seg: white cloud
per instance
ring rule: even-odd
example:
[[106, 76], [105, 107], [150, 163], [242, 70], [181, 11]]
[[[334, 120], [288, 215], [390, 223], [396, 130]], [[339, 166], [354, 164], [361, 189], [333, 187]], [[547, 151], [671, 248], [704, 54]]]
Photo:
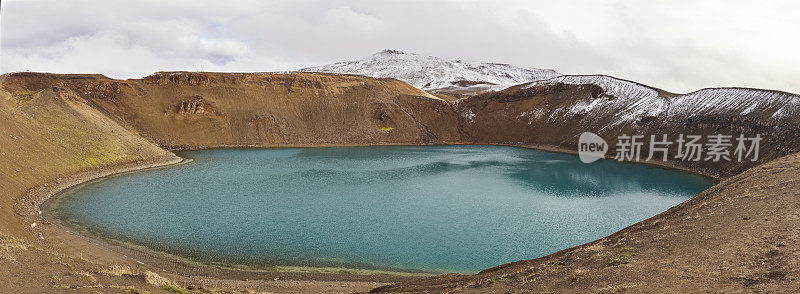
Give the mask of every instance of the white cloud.
[[686, 92], [710, 86], [747, 86], [800, 92], [800, 59], [794, 56], [800, 41], [793, 37], [800, 29], [800, 21], [793, 14], [800, 9], [800, 3], [789, 1], [754, 2], [750, 1], [590, 1], [447, 1], [381, 1], [359, 0], [262, 1], [250, 0], [206, 1], [144, 1], [40, 0], [36, 1], [2, 1], [0, 23], [0, 71], [97, 72], [119, 78], [137, 77], [161, 70], [253, 71], [286, 70], [360, 58], [382, 49], [390, 48], [450, 58], [510, 63], [522, 66], [543, 67], [574, 74], [603, 73], [634, 80], [676, 92]]
[[349, 29], [360, 32], [371, 33], [379, 32], [383, 27], [381, 20], [374, 16], [354, 11], [351, 7], [338, 7], [327, 10], [324, 15], [327, 22], [334, 25], [343, 25]]

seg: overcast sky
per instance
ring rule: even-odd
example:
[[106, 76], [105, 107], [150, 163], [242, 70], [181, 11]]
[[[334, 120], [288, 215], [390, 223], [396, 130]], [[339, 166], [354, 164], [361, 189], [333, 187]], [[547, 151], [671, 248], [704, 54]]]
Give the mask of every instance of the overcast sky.
[[160, 70], [243, 71], [280, 71], [361, 58], [386, 48], [446, 58], [503, 63], [540, 68], [551, 68], [566, 74], [606, 74], [633, 80], [675, 92], [687, 92], [706, 87], [733, 86], [768, 88], [800, 93], [800, 1], [633, 1], [374, 1], [289, 0], [285, 1], [226, 0], [222, 1], [2, 0], [0, 8], [0, 72], [35, 71], [66, 73], [101, 73], [114, 78], [138, 78]]

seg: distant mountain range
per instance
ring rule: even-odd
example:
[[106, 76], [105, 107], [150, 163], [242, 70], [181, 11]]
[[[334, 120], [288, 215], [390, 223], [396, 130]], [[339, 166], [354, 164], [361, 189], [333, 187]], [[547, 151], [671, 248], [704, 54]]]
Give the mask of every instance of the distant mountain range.
[[548, 114], [552, 118], [581, 114], [587, 117], [596, 117], [601, 115], [617, 117], [617, 121], [609, 122], [609, 127], [622, 123], [639, 121], [644, 117], [674, 118], [678, 117], [685, 118], [702, 115], [715, 115], [727, 117], [744, 116], [763, 121], [780, 121], [785, 118], [796, 117], [800, 112], [800, 96], [782, 91], [731, 87], [703, 89], [686, 94], [676, 94], [634, 82], [604, 75], [567, 75], [546, 80], [535, 81], [519, 86], [525, 88], [540, 86], [569, 85], [595, 85], [601, 88], [603, 92], [597, 92], [595, 97], [573, 97], [575, 103], [566, 108], [556, 109]]
[[[677, 94], [634, 82], [604, 75], [563, 75], [551, 69], [524, 68], [506, 64], [488, 63], [474, 63], [457, 60], [449, 60], [393, 50], [384, 50], [359, 60], [302, 69], [299, 71], [350, 74], [354, 74], [380, 78], [395, 78], [431, 93], [441, 93], [473, 95], [493, 91], [499, 91], [518, 85], [523, 88], [539, 86], [570, 85], [598, 86], [601, 91], [596, 93], [597, 97], [569, 97], [574, 104], [546, 112], [551, 120], [579, 114], [593, 117], [610, 115], [615, 117], [615, 121], [607, 121], [611, 126], [640, 120], [644, 117], [663, 117], [703, 115], [714, 114], [728, 116], [737, 115], [755, 117], [761, 120], [777, 120], [800, 113], [800, 96], [780, 91], [742, 88], [715, 88], [703, 89], [687, 94]], [[602, 96], [609, 99], [594, 99]]]
[[431, 56], [427, 56], [387, 49], [371, 55], [363, 59], [301, 69], [300, 71], [330, 73], [354, 74], [380, 78], [390, 77], [403, 81], [423, 90], [434, 93], [439, 92], [444, 92], [456, 94], [475, 94], [492, 90], [497, 91], [519, 84], [534, 81], [548, 79], [561, 76], [558, 72], [550, 69], [522, 68], [506, 64], [490, 63], [475, 63], [458, 60], [448, 60]]

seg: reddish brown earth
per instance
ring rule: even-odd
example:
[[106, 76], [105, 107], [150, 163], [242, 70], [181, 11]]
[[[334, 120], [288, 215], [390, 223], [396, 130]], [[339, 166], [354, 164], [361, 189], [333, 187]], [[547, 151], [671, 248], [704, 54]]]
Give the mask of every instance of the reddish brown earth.
[[[589, 121], [577, 115], [554, 123], [525, 117], [524, 113], [553, 111], [604, 91], [595, 86], [557, 85], [514, 89], [468, 97], [440, 94], [443, 100], [396, 80], [344, 75], [301, 73], [282, 74], [194, 73], [160, 73], [140, 79], [116, 80], [97, 75], [65, 75], [21, 73], [0, 75], [0, 285], [0, 292], [11, 293], [165, 291], [164, 286], [201, 294], [215, 291], [262, 292], [348, 292], [373, 290], [380, 292], [711, 292], [789, 292], [799, 288], [796, 269], [800, 255], [796, 225], [800, 217], [800, 203], [796, 200], [798, 171], [797, 117], [776, 121], [733, 114], [648, 119], [611, 128], [602, 127], [615, 119], [615, 113]], [[235, 146], [306, 146], [475, 143], [516, 145], [561, 151], [574, 150], [581, 131], [594, 131], [610, 141], [621, 133], [640, 134], [680, 133], [707, 134], [723, 131], [764, 134], [760, 161], [752, 163], [689, 163], [673, 160], [665, 165], [723, 178], [719, 185], [666, 212], [600, 240], [538, 259], [504, 265], [473, 275], [448, 275], [425, 278], [357, 273], [287, 273], [234, 271], [190, 263], [67, 232], [41, 212], [43, 201], [65, 187], [112, 173], [179, 162], [180, 158], [167, 150]]]

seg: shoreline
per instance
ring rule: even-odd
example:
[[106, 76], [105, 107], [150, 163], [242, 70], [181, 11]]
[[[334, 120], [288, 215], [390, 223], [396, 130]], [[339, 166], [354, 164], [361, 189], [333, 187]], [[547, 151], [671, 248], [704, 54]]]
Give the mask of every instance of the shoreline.
[[[48, 233], [68, 237], [74, 237], [100, 247], [139, 265], [150, 267], [169, 273], [187, 277], [200, 278], [246, 280], [274, 280], [356, 282], [373, 282], [388, 283], [441, 274], [444, 273], [412, 272], [333, 267], [274, 266], [279, 270], [259, 269], [249, 269], [245, 266], [212, 264], [193, 260], [173, 254], [160, 251], [136, 244], [102, 236], [71, 225], [56, 217], [52, 209], [55, 202], [72, 190], [94, 182], [130, 173], [162, 168], [167, 168], [191, 162], [192, 159], [179, 156], [171, 149], [174, 158], [137, 163], [130, 163], [82, 172], [57, 181], [55, 186], [45, 185], [28, 194], [27, 202], [31, 199], [38, 199], [38, 205], [34, 207], [35, 211], [18, 209], [16, 213], [34, 217], [36, 213], [44, 220], [43, 224], [49, 224]], [[227, 149], [236, 147], [225, 146], [204, 148], [202, 149]], [[203, 150], [201, 149], [183, 149], [179, 151]], [[256, 149], [276, 147], [248, 147]], [[347, 146], [329, 146], [333, 147], [349, 147]], [[288, 148], [301, 148], [293, 146]]]
[[[166, 72], [138, 79], [118, 80], [97, 75], [21, 73], [0, 75], [0, 124], [3, 152], [0, 156], [0, 216], [0, 258], [1, 292], [48, 293], [102, 291], [162, 292], [164, 285], [193, 292], [232, 291], [327, 293], [379, 291], [430, 292], [501, 292], [511, 289], [535, 292], [613, 292], [633, 288], [633, 292], [687, 292], [710, 291], [743, 292], [776, 292], [800, 288], [796, 266], [800, 235], [792, 220], [798, 220], [800, 185], [800, 154], [794, 135], [799, 131], [793, 115], [765, 121], [775, 109], [760, 109], [746, 115], [719, 105], [699, 109], [685, 118], [672, 115], [642, 125], [631, 123], [609, 128], [624, 112], [622, 105], [609, 99], [608, 111], [597, 111], [598, 117], [579, 115], [548, 120], [530, 117], [530, 110], [550, 112], [579, 104], [595, 90], [584, 85], [549, 86], [539, 91], [508, 91], [477, 96], [454, 103], [433, 103], [428, 99], [415, 99], [425, 92], [395, 80], [298, 73], [282, 75], [195, 73], [172, 78]], [[649, 219], [594, 241], [539, 258], [499, 265], [474, 275], [443, 275], [426, 278], [411, 278], [392, 286], [384, 286], [391, 277], [373, 282], [334, 282], [349, 278], [345, 274], [314, 282], [314, 276], [301, 273], [251, 273], [192, 264], [175, 267], [156, 255], [146, 260], [94, 235], [73, 232], [70, 226], [51, 225], [47, 199], [66, 189], [106, 175], [123, 173], [125, 168], [140, 169], [145, 165], [163, 166], [178, 158], [172, 151], [224, 148], [279, 148], [372, 146], [483, 145], [509, 146], [576, 155], [577, 126], [610, 136], [634, 132], [646, 135], [665, 131], [709, 135], [723, 128], [761, 134], [771, 144], [763, 146], [759, 162], [733, 162], [717, 165], [688, 162], [670, 157], [667, 162], [626, 162], [680, 171], [717, 180], [714, 186]], [[200, 113], [177, 110], [178, 105], [199, 103], [207, 111]], [[302, 142], [306, 144], [261, 144], [257, 142]], [[386, 125], [398, 127], [390, 133], [381, 132]], [[375, 116], [384, 112], [389, 115], [389, 121]], [[373, 276], [362, 275], [349, 277], [360, 280]], [[162, 268], [177, 269], [176, 273], [164, 272]], [[160, 273], [164, 279], [149, 279]]]
[[[53, 204], [70, 191], [93, 182], [129, 173], [161, 168], [166, 168], [191, 162], [193, 159], [181, 157], [178, 153], [185, 151], [216, 149], [238, 149], [302, 148], [371, 147], [394, 146], [442, 146], [475, 145], [500, 146], [523, 148], [545, 152], [575, 155], [575, 151], [553, 146], [488, 143], [424, 144], [381, 144], [313, 145], [299, 144], [266, 146], [248, 145], [230, 145], [208, 146], [201, 148], [176, 148], [166, 149], [174, 154], [169, 158], [160, 159], [139, 163], [128, 163], [117, 166], [111, 166], [70, 176], [68, 180], [58, 180], [56, 185], [48, 189], [42, 189], [31, 195], [43, 200], [40, 205], [42, 218], [53, 225], [50, 231], [55, 234], [67, 234], [101, 247], [140, 265], [151, 267], [166, 272], [187, 277], [200, 278], [247, 280], [271, 280], [280, 279], [298, 281], [375, 282], [388, 283], [436, 275], [445, 273], [412, 272], [334, 267], [324, 267], [274, 266], [279, 270], [265, 269], [255, 269], [237, 265], [226, 265], [206, 263], [149, 248], [144, 246], [98, 235], [77, 227], [72, 226], [57, 218], [52, 210]], [[713, 179], [715, 184], [719, 182], [718, 178], [680, 167], [653, 163], [637, 162], [629, 162], [646, 164], [659, 168], [675, 170]]]
[[[553, 145], [521, 144], [513, 143], [491, 142], [441, 142], [443, 143], [425, 144], [400, 143], [360, 144], [334, 144], [330, 143], [320, 144], [286, 144], [264, 145], [253, 144], [239, 145], [224, 145], [202, 146], [197, 147], [193, 146], [176, 146], [164, 149], [173, 152], [216, 149], [251, 149], [274, 148], [325, 148], [348, 147], [368, 147], [391, 146], [453, 146], [476, 145], [501, 146], [516, 147], [541, 151], [573, 155], [579, 154], [576, 150], [566, 148]], [[647, 161], [621, 161], [621, 163], [636, 164], [642, 164], [659, 168], [678, 171], [694, 175], [703, 177], [718, 183], [726, 178], [718, 175], [674, 164], [673, 161], [657, 161], [653, 160]], [[610, 160], [614, 160], [614, 155], [606, 155], [603, 159]]]

